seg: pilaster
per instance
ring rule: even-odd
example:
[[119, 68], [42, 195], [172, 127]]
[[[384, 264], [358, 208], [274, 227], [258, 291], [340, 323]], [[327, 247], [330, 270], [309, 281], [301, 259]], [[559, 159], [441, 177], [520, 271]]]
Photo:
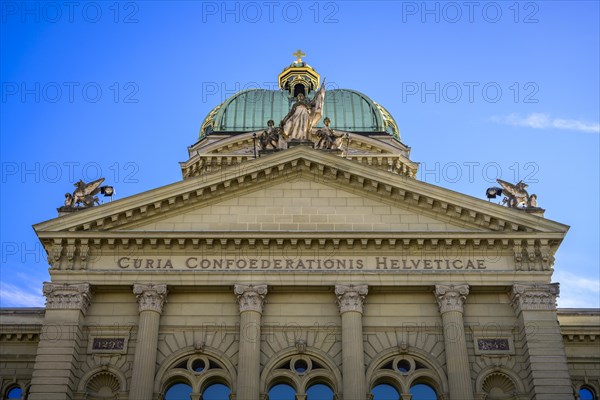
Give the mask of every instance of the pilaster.
[[33, 400], [56, 400], [71, 399], [76, 387], [74, 372], [79, 366], [82, 335], [81, 327], [90, 303], [92, 293], [89, 284], [85, 283], [73, 284], [45, 283], [42, 291], [46, 297], [46, 312], [36, 358], [29, 398]]
[[559, 294], [559, 284], [514, 284], [511, 293], [512, 304], [518, 317], [520, 339], [525, 345], [528, 360], [529, 374], [532, 390], [529, 397], [538, 400], [573, 399], [573, 393], [563, 341], [558, 322], [556, 310], [556, 299]]

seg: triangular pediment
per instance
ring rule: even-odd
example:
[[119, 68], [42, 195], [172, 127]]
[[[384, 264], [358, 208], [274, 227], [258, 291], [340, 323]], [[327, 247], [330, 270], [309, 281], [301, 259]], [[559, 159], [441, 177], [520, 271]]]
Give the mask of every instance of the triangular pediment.
[[[299, 146], [206, 175], [189, 179], [133, 196], [38, 224], [33, 226], [40, 237], [52, 237], [52, 232], [156, 231], [163, 232], [251, 231], [376, 232], [506, 232], [510, 233], [543, 232], [554, 233], [561, 237], [569, 229], [565, 225], [402, 176], [304, 146]], [[258, 226], [259, 215], [264, 222]]]
[[380, 199], [371, 193], [353, 192], [326, 182], [320, 182], [306, 173], [290, 180], [272, 183], [256, 190], [242, 191], [215, 202], [209, 202], [182, 211], [160, 216], [150, 222], [142, 221], [120, 228], [135, 231], [162, 231], [173, 232], [206, 231], [227, 232], [246, 231], [269, 232], [279, 231], [288, 232], [420, 232], [460, 232], [484, 229], [457, 221], [451, 222], [449, 218], [440, 219], [402, 207], [402, 203]]

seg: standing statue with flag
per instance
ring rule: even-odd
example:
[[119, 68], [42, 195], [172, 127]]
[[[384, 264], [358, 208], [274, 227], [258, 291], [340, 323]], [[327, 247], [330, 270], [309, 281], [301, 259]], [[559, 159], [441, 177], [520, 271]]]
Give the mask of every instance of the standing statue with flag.
[[290, 111], [281, 122], [281, 126], [283, 131], [283, 135], [286, 140], [292, 140], [305, 141], [310, 140], [311, 132], [312, 128], [318, 123], [321, 118], [325, 99], [325, 80], [313, 99], [307, 102], [303, 93], [297, 94], [297, 100]]

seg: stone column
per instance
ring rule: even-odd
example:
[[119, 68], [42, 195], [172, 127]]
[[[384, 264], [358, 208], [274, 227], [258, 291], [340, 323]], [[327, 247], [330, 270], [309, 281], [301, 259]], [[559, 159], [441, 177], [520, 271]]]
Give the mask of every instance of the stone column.
[[61, 400], [71, 399], [76, 388], [74, 371], [78, 370], [81, 360], [80, 350], [83, 345], [81, 328], [91, 299], [90, 285], [86, 283], [74, 284], [44, 283], [43, 292], [46, 297], [46, 310], [44, 324], [40, 338], [32, 378], [29, 399], [34, 400]]
[[519, 338], [525, 346], [528, 362], [530, 383], [532, 387], [532, 391], [529, 395], [537, 400], [564, 399], [574, 399], [564, 346], [556, 311], [556, 299], [559, 294], [559, 284], [514, 284], [511, 292], [512, 304], [518, 317], [519, 329]]
[[133, 400], [152, 399], [156, 364], [158, 336], [160, 321], [160, 317], [167, 294], [167, 284], [134, 284], [133, 292], [136, 296], [139, 306], [139, 319], [136, 345], [133, 366], [131, 385], [129, 398]]
[[365, 369], [363, 343], [363, 335], [362, 322], [363, 306], [365, 298], [368, 293], [368, 286], [366, 285], [335, 285], [335, 292], [339, 309], [341, 315], [342, 331], [342, 365], [343, 381], [342, 383], [344, 400], [363, 400], [367, 395], [365, 377]]
[[463, 305], [469, 292], [469, 286], [465, 284], [459, 285], [436, 285], [435, 294], [439, 307], [442, 319], [445, 347], [446, 362], [449, 384], [449, 399], [473, 400], [473, 385], [470, 374], [470, 367], [467, 350], [463, 318]]
[[254, 400], [259, 399], [260, 387], [259, 388], [260, 376], [260, 352], [261, 330], [261, 319], [264, 303], [264, 299], [267, 293], [267, 284], [254, 285], [236, 284], [234, 290], [240, 310], [240, 332], [238, 362], [237, 391], [236, 400]]

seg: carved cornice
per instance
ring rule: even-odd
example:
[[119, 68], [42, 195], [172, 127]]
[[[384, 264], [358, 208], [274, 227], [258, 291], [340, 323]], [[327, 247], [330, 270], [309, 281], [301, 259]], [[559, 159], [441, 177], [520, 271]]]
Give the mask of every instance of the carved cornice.
[[469, 292], [469, 285], [465, 284], [458, 285], [436, 285], [434, 293], [436, 297], [441, 314], [451, 311], [457, 311], [461, 313], [463, 312], [463, 305]]
[[368, 293], [368, 285], [364, 284], [360, 285], [347, 285], [339, 284], [335, 286], [335, 292], [340, 313], [343, 313], [349, 311], [355, 311], [363, 313], [363, 307], [366, 296]]
[[556, 299], [559, 295], [559, 285], [557, 282], [552, 284], [514, 284], [512, 289], [511, 298], [513, 307], [517, 312], [533, 310], [556, 310]]
[[22, 329], [17, 328], [13, 331], [8, 332], [4, 332], [0, 331], [0, 341], [9, 341], [30, 342], [35, 342], [39, 341], [41, 328], [36, 330], [35, 332], [26, 332]]
[[249, 311], [254, 311], [262, 313], [265, 301], [265, 297], [267, 293], [267, 285], [265, 284], [252, 285], [240, 284], [235, 284], [234, 289], [236, 296], [237, 303], [239, 304], [240, 312]]
[[90, 285], [86, 283], [72, 284], [44, 283], [43, 289], [43, 293], [46, 297], [46, 309], [78, 309], [84, 314], [86, 313], [90, 303], [91, 297], [91, 292]]
[[[67, 245], [67, 240], [74, 239], [76, 247], [87, 246], [94, 252], [92, 257], [88, 256], [89, 261], [94, 261], [100, 254], [100, 249], [106, 248], [117, 251], [124, 250], [163, 249], [180, 248], [178, 249], [221, 248], [234, 247], [238, 249], [245, 246], [251, 248], [276, 246], [280, 247], [303, 248], [332, 246], [336, 249], [341, 248], [367, 247], [397, 249], [416, 248], [420, 250], [457, 247], [464, 248], [468, 246], [475, 250], [489, 251], [495, 249], [508, 252], [525, 239], [556, 248], [562, 239], [562, 234], [487, 232], [415, 232], [395, 233], [391, 238], [389, 232], [346, 232], [342, 235], [338, 232], [277, 232], [276, 238], [273, 233], [251, 231], [237, 232], [214, 232], [206, 233], [190, 231], [173, 232], [167, 231], [144, 232], [138, 231], [83, 231], [81, 232], [56, 232], [39, 235], [46, 249], [51, 253], [53, 246], [61, 248]], [[76, 269], [79, 269], [79, 257], [76, 256]]]
[[136, 296], [139, 306], [139, 312], [150, 310], [158, 312], [160, 314], [162, 311], [168, 292], [166, 284], [134, 284], [133, 292]]

